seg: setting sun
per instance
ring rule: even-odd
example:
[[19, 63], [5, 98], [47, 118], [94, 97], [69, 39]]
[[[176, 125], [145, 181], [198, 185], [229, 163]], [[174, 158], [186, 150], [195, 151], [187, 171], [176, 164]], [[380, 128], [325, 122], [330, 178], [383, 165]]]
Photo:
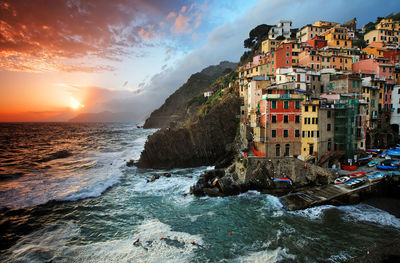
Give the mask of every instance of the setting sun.
[[83, 105], [78, 101], [74, 98], [72, 98], [71, 101], [70, 107], [75, 110], [79, 110], [77, 109], [82, 108], [85, 106]]

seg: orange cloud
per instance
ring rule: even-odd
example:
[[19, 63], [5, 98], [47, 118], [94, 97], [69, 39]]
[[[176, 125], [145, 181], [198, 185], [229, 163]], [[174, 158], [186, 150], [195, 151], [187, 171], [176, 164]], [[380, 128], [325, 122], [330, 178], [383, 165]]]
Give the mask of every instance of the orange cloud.
[[167, 19], [172, 19], [176, 17], [176, 13], [172, 12], [170, 12], [167, 17]]
[[175, 21], [174, 27], [173, 29], [174, 33], [179, 33], [177, 34], [185, 33], [186, 29], [190, 28], [189, 27], [189, 23], [191, 19], [190, 17], [187, 17], [182, 14], [179, 14]]
[[86, 61], [94, 61], [98, 58], [109, 60], [119, 59], [127, 55], [133, 47], [146, 45], [141, 41], [156, 35], [157, 27], [150, 27], [146, 25], [158, 25], [167, 15], [171, 7], [178, 6], [178, 0], [169, 1], [166, 3], [162, 0], [136, 0], [134, 4], [129, 0], [89, 0], [81, 1], [47, 0], [26, 1], [22, 0], [2, 0], [0, 4], [0, 64], [3, 70], [18, 71], [39, 71], [46, 70], [89, 71], [101, 69], [105, 70], [109, 67], [94, 65], [78, 66], [74, 69], [72, 63], [58, 66], [54, 64], [65, 64], [65, 60], [86, 58]]

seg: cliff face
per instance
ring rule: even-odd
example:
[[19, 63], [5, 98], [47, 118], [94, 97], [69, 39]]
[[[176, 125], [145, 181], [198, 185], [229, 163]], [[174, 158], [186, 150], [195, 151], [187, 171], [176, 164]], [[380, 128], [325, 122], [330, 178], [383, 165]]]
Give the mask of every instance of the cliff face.
[[[164, 104], [158, 109], [152, 112], [149, 118], [145, 121], [144, 128], [155, 128], [178, 127], [188, 118], [193, 111], [197, 111], [197, 108], [191, 110], [186, 108], [186, 104], [190, 99], [206, 89], [218, 78], [222, 76], [236, 68], [237, 64], [225, 61], [218, 64], [220, 65], [210, 66], [197, 73], [192, 75], [185, 84], [180, 87], [180, 88], [167, 98]], [[200, 106], [194, 104], [192, 106]]]
[[238, 127], [239, 119], [235, 117], [239, 114], [240, 104], [240, 100], [235, 91], [224, 96], [221, 101], [209, 107], [208, 112], [194, 118], [187, 122], [185, 126], [175, 129], [163, 129], [158, 131], [148, 138], [140, 159], [136, 165], [142, 168], [157, 168], [164, 169], [202, 166], [205, 165], [213, 165], [220, 162], [226, 158], [231, 160], [233, 156], [233, 143]]

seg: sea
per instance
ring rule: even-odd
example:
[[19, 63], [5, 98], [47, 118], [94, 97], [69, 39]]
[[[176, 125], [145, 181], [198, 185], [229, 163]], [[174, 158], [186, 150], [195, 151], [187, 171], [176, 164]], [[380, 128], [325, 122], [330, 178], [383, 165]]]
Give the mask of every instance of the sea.
[[[189, 194], [189, 190], [203, 172], [214, 167], [202, 167], [167, 170], [142, 169], [126, 166], [128, 160], [138, 160], [147, 138], [156, 130], [145, 130], [138, 127], [139, 123], [120, 124], [114, 123], [77, 124], [69, 123], [2, 123], [0, 127], [0, 262], [342, 262], [365, 253], [369, 249], [395, 240], [400, 234], [400, 219], [386, 212], [363, 203], [349, 206], [322, 206], [295, 212], [285, 211], [277, 197], [252, 191], [237, 196], [225, 197], [196, 197]], [[154, 182], [148, 182], [154, 174], [171, 173], [170, 177], [162, 176]]]

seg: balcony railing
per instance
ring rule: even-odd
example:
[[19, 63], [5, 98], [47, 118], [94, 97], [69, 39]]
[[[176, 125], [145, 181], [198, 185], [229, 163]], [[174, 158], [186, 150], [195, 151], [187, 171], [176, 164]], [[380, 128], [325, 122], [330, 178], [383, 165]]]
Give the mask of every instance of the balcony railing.
[[304, 97], [303, 95], [299, 94], [268, 94], [264, 95], [267, 96], [264, 98], [269, 99], [303, 99]]

